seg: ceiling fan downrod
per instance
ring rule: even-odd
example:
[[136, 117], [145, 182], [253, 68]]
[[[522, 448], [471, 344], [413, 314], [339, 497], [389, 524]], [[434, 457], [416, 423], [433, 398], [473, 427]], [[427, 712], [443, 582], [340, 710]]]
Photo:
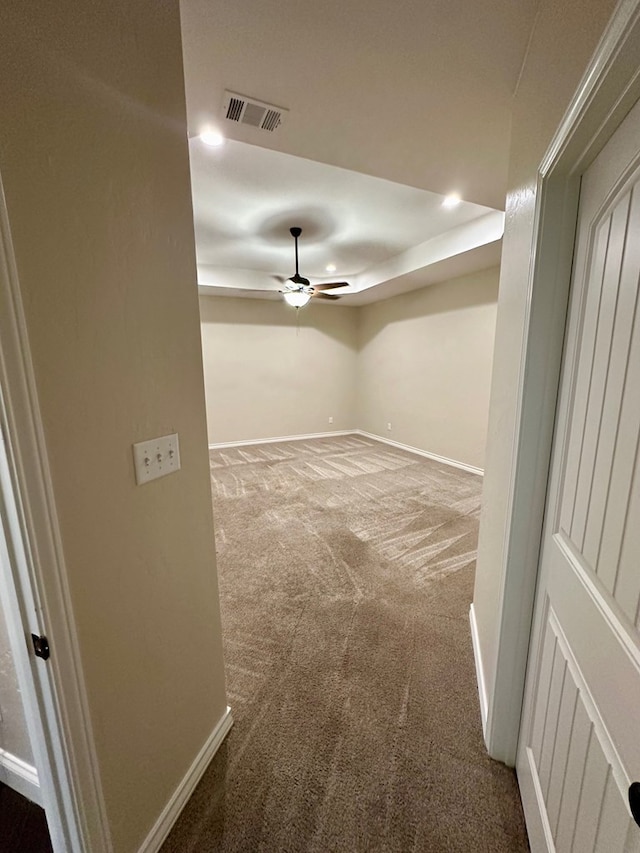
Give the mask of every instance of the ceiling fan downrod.
[[303, 230], [299, 227], [291, 227], [290, 232], [294, 239], [295, 243], [295, 274], [291, 280], [299, 284], [309, 283], [302, 280], [299, 274], [298, 242], [298, 240]]
[[327, 300], [338, 300], [339, 296], [322, 292], [328, 290], [348, 286], [348, 282], [323, 282], [315, 286], [311, 286], [309, 279], [301, 276], [299, 270], [298, 239], [302, 232], [302, 228], [295, 226], [289, 229], [295, 244], [295, 274], [288, 279], [285, 283], [284, 297], [286, 302], [293, 307], [299, 308], [307, 304], [311, 297]]

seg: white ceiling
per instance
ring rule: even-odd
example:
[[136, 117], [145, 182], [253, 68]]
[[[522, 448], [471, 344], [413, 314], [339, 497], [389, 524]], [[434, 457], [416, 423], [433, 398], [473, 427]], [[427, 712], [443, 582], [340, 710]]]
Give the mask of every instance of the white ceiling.
[[[449, 275], [448, 256], [459, 273], [498, 262], [501, 227], [489, 208], [503, 208], [511, 105], [538, 0], [429, 0], [400, 0], [392, 4], [374, 0], [313, 0], [181, 0], [189, 131], [192, 138], [207, 124], [217, 126], [229, 139], [222, 149], [207, 149], [194, 137], [190, 145], [200, 284], [215, 286], [207, 291], [234, 294], [250, 288], [278, 290], [273, 275], [290, 276], [294, 270], [290, 225], [301, 225], [300, 272], [312, 279], [347, 280], [368, 294], [341, 300], [341, 304], [369, 301]], [[225, 88], [291, 110], [283, 126], [273, 133], [223, 120], [221, 110]], [[437, 194], [458, 191], [469, 204], [445, 211]], [[450, 256], [441, 255], [445, 243], [456, 248]], [[328, 262], [337, 264], [336, 274], [324, 271]], [[484, 222], [485, 236], [480, 241], [477, 223]]]

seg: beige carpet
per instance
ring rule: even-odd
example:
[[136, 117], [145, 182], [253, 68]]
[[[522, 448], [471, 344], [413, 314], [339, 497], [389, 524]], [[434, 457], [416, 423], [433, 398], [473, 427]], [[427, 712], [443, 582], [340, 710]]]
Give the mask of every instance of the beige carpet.
[[528, 849], [514, 772], [487, 758], [482, 740], [468, 617], [472, 593], [481, 485], [478, 477], [357, 436], [227, 449], [210, 453], [229, 697], [236, 723], [165, 844], [162, 851], [237, 851], [275, 853], [466, 851], [517, 853]]

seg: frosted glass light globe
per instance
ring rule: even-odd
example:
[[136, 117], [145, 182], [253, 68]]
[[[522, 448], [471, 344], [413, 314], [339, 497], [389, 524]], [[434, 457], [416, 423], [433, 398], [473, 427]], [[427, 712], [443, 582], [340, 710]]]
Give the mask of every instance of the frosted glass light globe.
[[292, 291], [284, 293], [284, 299], [290, 306], [298, 308], [303, 307], [308, 303], [311, 297], [311, 294], [301, 291]]

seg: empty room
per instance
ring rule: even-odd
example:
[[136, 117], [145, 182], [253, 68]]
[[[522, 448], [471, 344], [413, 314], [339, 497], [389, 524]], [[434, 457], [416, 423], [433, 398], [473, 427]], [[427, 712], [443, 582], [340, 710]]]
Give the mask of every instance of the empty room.
[[640, 698], [640, 471], [640, 252], [640, 0], [489, 0], [479, 3], [214, 0], [7, 2], [0, 14], [0, 539], [0, 847], [15, 853], [284, 853], [446, 851], [640, 853], [640, 756], [633, 720]]
[[332, 303], [290, 307], [279, 293], [272, 297], [200, 296], [216, 546], [228, 697], [234, 719], [223, 763], [216, 758], [166, 844], [170, 851], [207, 839], [226, 849], [368, 850], [463, 849], [475, 841], [481, 850], [527, 850], [515, 776], [485, 754], [468, 620], [473, 590], [499, 271], [493, 267], [358, 307]]
[[[475, 842], [488, 851], [528, 849], [515, 775], [485, 753], [476, 684], [470, 626], [490, 392], [504, 213], [495, 207], [497, 176], [487, 181], [488, 158], [479, 158], [472, 177], [488, 182], [469, 202], [455, 183], [434, 193], [406, 173], [400, 183], [368, 173], [366, 147], [358, 159], [345, 138], [333, 158], [321, 147], [314, 103], [305, 103], [306, 82], [291, 83], [276, 104], [267, 102], [266, 74], [278, 75], [261, 47], [248, 60], [242, 45], [253, 39], [275, 10], [264, 10], [256, 21], [238, 15], [234, 42], [222, 37], [206, 6], [183, 6], [183, 36], [206, 406], [228, 703], [235, 723], [228, 738], [165, 845], [175, 851], [208, 843], [222, 850], [351, 850], [464, 849]], [[337, 23], [316, 11], [302, 38], [329, 51]], [[360, 58], [361, 74], [373, 74], [381, 33]], [[344, 133], [363, 133], [367, 115], [355, 110]], [[345, 98], [328, 79], [323, 95], [315, 84], [314, 99]], [[478, 146], [489, 151], [499, 133], [492, 122]], [[409, 67], [397, 71], [400, 90], [413, 85]], [[229, 87], [213, 96], [222, 66]], [[248, 94], [241, 86], [241, 74], [256, 81]], [[295, 155], [315, 144], [314, 158]], [[283, 19], [281, 38], [295, 35]], [[422, 165], [432, 158], [422, 142]]]

